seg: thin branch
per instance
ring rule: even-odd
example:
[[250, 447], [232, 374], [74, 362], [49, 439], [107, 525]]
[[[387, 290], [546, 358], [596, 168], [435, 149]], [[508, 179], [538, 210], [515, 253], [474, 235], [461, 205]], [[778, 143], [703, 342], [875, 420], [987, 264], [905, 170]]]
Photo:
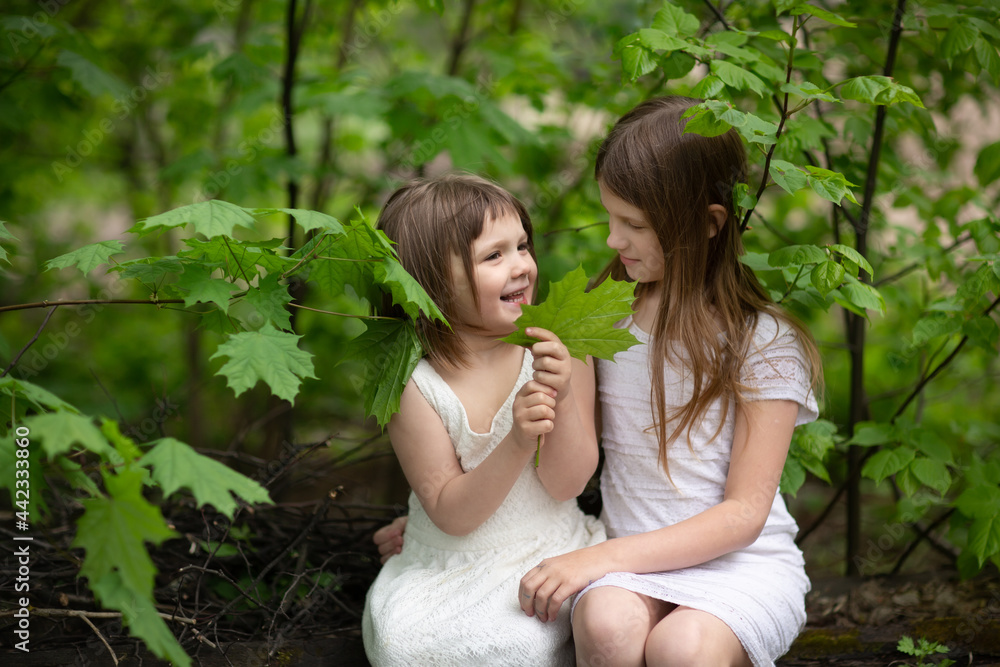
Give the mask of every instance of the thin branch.
[[840, 486], [835, 494], [824, 509], [813, 523], [809, 527], [804, 530], [800, 531], [795, 540], [795, 544], [799, 545], [825, 521], [847, 489], [847, 484], [845, 480]]
[[461, 57], [469, 42], [469, 31], [471, 20], [475, 5], [475, 0], [465, 0], [459, 29], [452, 41], [450, 55], [446, 73], [450, 76], [457, 76], [459, 69]]
[[597, 223], [593, 223], [577, 227], [565, 228], [559, 228], [547, 231], [540, 235], [546, 237], [562, 233], [578, 233], [590, 228], [604, 226], [608, 224], [605, 222], [599, 222]]
[[184, 299], [79, 299], [74, 300], [46, 301], [36, 302], [6, 306], [0, 306], [0, 312], [5, 312], [30, 309], [65, 306], [72, 306], [96, 304], [128, 304], [137, 305], [142, 304], [160, 306], [164, 304], [180, 304], [184, 303]]
[[[968, 337], [966, 334], [960, 341], [953, 351], [931, 372], [923, 378], [921, 380], [895, 413], [890, 421], [891, 424], [903, 413], [913, 400], [919, 396], [928, 383], [938, 375], [956, 358], [958, 354], [968, 341]], [[1000, 297], [997, 297], [983, 313], [983, 317], [989, 315], [1000, 303]]]
[[[883, 278], [874, 284], [875, 287], [894, 281], [904, 276], [921, 267], [923, 263], [915, 262], [914, 263], [889, 276]], [[961, 245], [973, 239], [972, 234], [958, 237], [954, 242], [947, 247], [942, 249], [942, 253], [947, 254]]]
[[711, 0], [703, 0], [704, 4], [709, 8], [716, 18], [723, 26], [725, 30], [732, 30], [731, 26], [729, 25], [720, 9], [716, 7], [712, 4]]
[[351, 318], [370, 320], [398, 320], [399, 318], [371, 315], [361, 315], [330, 311], [309, 307], [292, 302], [287, 304], [289, 306], [300, 309], [325, 314]]
[[47, 314], [39, 328], [29, 342], [18, 352], [4, 371], [0, 374], [0, 378], [6, 376], [16, 365], [19, 360], [23, 355], [38, 339], [42, 331], [45, 327], [56, 310], [57, 308], [53, 307]]
[[48, 40], [40, 45], [38, 49], [28, 58], [25, 61], [22, 66], [18, 69], [0, 85], [0, 92], [12, 84], [28, 67], [31, 63], [41, 52], [48, 44]]
[[[772, 158], [786, 121], [789, 116], [788, 111], [789, 93], [785, 92], [783, 101], [780, 107], [781, 116], [774, 140], [766, 155], [761, 182], [755, 197], [759, 201], [767, 186], [769, 178], [769, 168]], [[797, 15], [793, 20], [792, 33], [791, 31], [792, 41], [789, 45], [786, 69], [786, 83], [790, 83], [794, 63], [795, 37], [799, 27]], [[740, 225], [740, 233], [745, 232], [756, 205], [745, 213], [744, 218]]]
[[931, 535], [932, 531], [949, 518], [954, 512], [956, 508], [952, 507], [945, 512], [929, 525], [925, 528], [921, 528], [917, 525], [912, 526], [917, 533], [917, 537], [909, 544], [907, 548], [900, 556], [891, 572], [893, 575], [898, 574], [906, 560], [915, 550], [918, 545], [925, 539], [939, 550], [944, 550], [951, 559], [955, 560], [955, 554], [950, 552], [942, 545], [936, 544]]

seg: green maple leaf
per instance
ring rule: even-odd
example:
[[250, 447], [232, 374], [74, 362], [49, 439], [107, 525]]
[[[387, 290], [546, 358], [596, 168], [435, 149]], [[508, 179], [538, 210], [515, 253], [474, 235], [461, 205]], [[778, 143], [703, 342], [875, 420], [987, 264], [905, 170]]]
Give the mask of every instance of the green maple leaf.
[[[6, 228], [6, 221], [0, 221], [0, 240], [10, 240], [17, 241], [17, 238], [10, 233]], [[1, 245], [0, 248], [0, 260], [10, 263], [7, 252]]]
[[158, 507], [149, 503], [141, 494], [144, 476], [135, 470], [123, 469], [117, 474], [105, 473], [104, 479], [109, 495], [80, 501], [85, 511], [78, 521], [77, 535], [72, 546], [85, 548], [86, 555], [79, 574], [96, 583], [116, 569], [123, 584], [127, 589], [143, 599], [151, 598], [156, 570], [143, 542], [158, 544], [177, 535], [167, 525]]
[[359, 295], [369, 297], [376, 281], [375, 267], [379, 266], [383, 258], [392, 258], [394, 254], [390, 244], [383, 234], [361, 220], [348, 226], [342, 236], [334, 237], [326, 234], [319, 242], [323, 244], [316, 253], [310, 265], [309, 279], [317, 282], [323, 290], [331, 296], [342, 294], [346, 285], [351, 285]]
[[120, 610], [125, 625], [129, 627], [133, 635], [143, 640], [153, 654], [168, 660], [177, 667], [190, 667], [191, 661], [165, 622], [158, 614], [152, 596], [141, 597], [127, 588], [118, 572], [112, 571], [95, 581], [91, 579], [88, 584], [103, 608]]
[[559, 282], [551, 283], [548, 298], [541, 304], [522, 307], [522, 314], [515, 322], [520, 329], [501, 340], [526, 347], [539, 341], [524, 334], [526, 327], [536, 327], [550, 330], [558, 336], [573, 357], [583, 360], [588, 356], [611, 360], [615, 353], [626, 350], [639, 342], [627, 329], [617, 329], [612, 326], [632, 313], [634, 284], [608, 279], [587, 293], [588, 279], [581, 265], [570, 272]]
[[178, 208], [139, 221], [129, 231], [142, 235], [161, 228], [168, 229], [191, 224], [196, 232], [208, 238], [219, 236], [232, 237], [235, 227], [253, 228], [257, 220], [242, 207], [220, 200], [208, 200]]
[[101, 432], [88, 417], [64, 411], [58, 411], [32, 416], [25, 419], [23, 425], [30, 429], [33, 437], [41, 442], [42, 448], [50, 460], [69, 451], [77, 444], [105, 458], [118, 458], [115, 451]]
[[253, 210], [254, 215], [282, 213], [292, 216], [301, 228], [307, 232], [315, 229], [319, 229], [336, 234], [344, 234], [344, 229], [339, 220], [324, 213], [305, 209], [275, 208], [262, 208]]
[[177, 288], [188, 291], [184, 296], [184, 303], [186, 307], [190, 307], [199, 302], [206, 303], [215, 303], [223, 313], [227, 312], [232, 292], [237, 291], [238, 287], [228, 281], [211, 277], [213, 269], [209, 266], [201, 264], [185, 264], [184, 271], [180, 276], [176, 284]]
[[349, 343], [342, 360], [352, 359], [361, 361], [363, 374], [349, 378], [356, 390], [363, 394], [365, 413], [376, 418], [380, 426], [387, 424], [391, 415], [399, 410], [401, 394], [415, 367], [424, 354], [412, 322], [399, 320], [373, 320], [365, 322], [366, 330]]
[[423, 288], [395, 259], [386, 258], [380, 263], [375, 265], [374, 274], [379, 283], [388, 288], [395, 304], [400, 305], [410, 317], [416, 319], [421, 311], [427, 314], [429, 318], [444, 322], [446, 318]]
[[107, 263], [109, 258], [124, 251], [123, 243], [118, 240], [110, 240], [87, 245], [45, 262], [45, 271], [56, 269], [75, 267], [85, 274], [102, 264]]
[[252, 387], [262, 379], [270, 388], [272, 393], [288, 401], [293, 401], [302, 379], [315, 377], [311, 354], [298, 348], [297, 343], [300, 336], [277, 330], [268, 322], [260, 330], [232, 334], [210, 359], [222, 356], [230, 358], [217, 373], [227, 377], [227, 384], [234, 390], [236, 397]]
[[251, 288], [248, 292], [245, 300], [252, 305], [262, 317], [280, 329], [289, 330], [291, 326], [290, 313], [284, 306], [294, 299], [289, 295], [287, 286], [279, 283], [279, 276], [274, 273], [260, 279], [256, 289]]
[[168, 437], [154, 441], [152, 449], [141, 458], [139, 465], [152, 468], [151, 478], [161, 486], [165, 495], [169, 496], [181, 488], [189, 489], [200, 507], [207, 504], [213, 505], [216, 510], [232, 519], [237, 506], [232, 493], [249, 503], [272, 503], [267, 490], [254, 481], [223, 464], [198, 453], [188, 445], [173, 438]]

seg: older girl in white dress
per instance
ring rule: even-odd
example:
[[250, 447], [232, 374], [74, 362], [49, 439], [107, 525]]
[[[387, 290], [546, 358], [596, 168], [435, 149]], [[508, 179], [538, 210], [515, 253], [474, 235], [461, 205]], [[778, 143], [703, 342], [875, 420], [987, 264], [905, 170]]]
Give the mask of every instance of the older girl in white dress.
[[646, 101], [620, 119], [598, 152], [596, 170], [602, 201], [610, 216], [608, 245], [619, 253], [607, 273], [639, 282], [633, 316], [623, 323], [644, 343], [616, 356], [614, 363], [598, 361], [597, 374], [605, 462], [600, 484], [608, 542], [542, 561], [521, 579], [520, 602], [526, 614], [550, 621], [565, 600], [583, 591], [575, 600], [573, 627], [578, 666], [603, 665], [769, 665], [787, 650], [805, 622], [804, 598], [810, 586], [794, 537], [798, 529], [777, 491], [794, 426], [817, 418], [817, 404], [812, 392], [821, 368], [810, 335], [771, 301], [750, 269], [740, 262], [741, 235], [732, 197], [734, 185], [746, 179], [745, 149], [735, 130], [714, 138], [683, 133], [683, 113], [698, 101], [671, 97]]

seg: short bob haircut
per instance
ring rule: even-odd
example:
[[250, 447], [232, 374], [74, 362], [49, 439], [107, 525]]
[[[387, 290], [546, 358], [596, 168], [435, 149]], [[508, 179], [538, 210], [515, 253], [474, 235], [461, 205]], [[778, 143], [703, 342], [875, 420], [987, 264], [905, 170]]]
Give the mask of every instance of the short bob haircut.
[[[477, 307], [479, 296], [475, 291], [472, 244], [483, 232], [486, 221], [510, 215], [518, 217], [527, 236], [529, 251], [534, 259], [533, 230], [526, 206], [502, 187], [481, 177], [469, 174], [450, 174], [434, 178], [414, 180], [396, 190], [381, 209], [377, 225], [393, 242], [403, 268], [414, 277], [441, 310], [451, 327], [420, 315], [415, 322], [416, 330], [426, 353], [433, 361], [452, 366], [462, 366], [468, 349], [454, 331], [471, 326], [457, 318], [455, 276], [451, 275], [451, 255], [459, 257], [473, 286], [473, 297]], [[389, 296], [385, 294], [377, 310], [380, 315], [403, 318], [407, 317], [401, 308], [393, 304]]]

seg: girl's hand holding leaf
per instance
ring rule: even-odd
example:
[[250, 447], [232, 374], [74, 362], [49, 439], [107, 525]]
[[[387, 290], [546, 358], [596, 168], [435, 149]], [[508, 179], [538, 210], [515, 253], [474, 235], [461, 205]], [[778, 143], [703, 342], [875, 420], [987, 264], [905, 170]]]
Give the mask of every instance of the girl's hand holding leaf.
[[562, 401], [569, 390], [572, 371], [572, 364], [571, 357], [567, 348], [556, 335], [550, 331], [536, 327], [526, 328], [525, 334], [540, 341], [530, 346], [533, 357], [534, 380], [551, 388], [557, 401]]
[[515, 397], [513, 408], [513, 418], [514, 422], [511, 434], [514, 438], [517, 445], [524, 448], [536, 448], [536, 461], [537, 459], [537, 449], [541, 446], [543, 434], [553, 431], [554, 424], [556, 399], [551, 388], [532, 379], [520, 389]]

